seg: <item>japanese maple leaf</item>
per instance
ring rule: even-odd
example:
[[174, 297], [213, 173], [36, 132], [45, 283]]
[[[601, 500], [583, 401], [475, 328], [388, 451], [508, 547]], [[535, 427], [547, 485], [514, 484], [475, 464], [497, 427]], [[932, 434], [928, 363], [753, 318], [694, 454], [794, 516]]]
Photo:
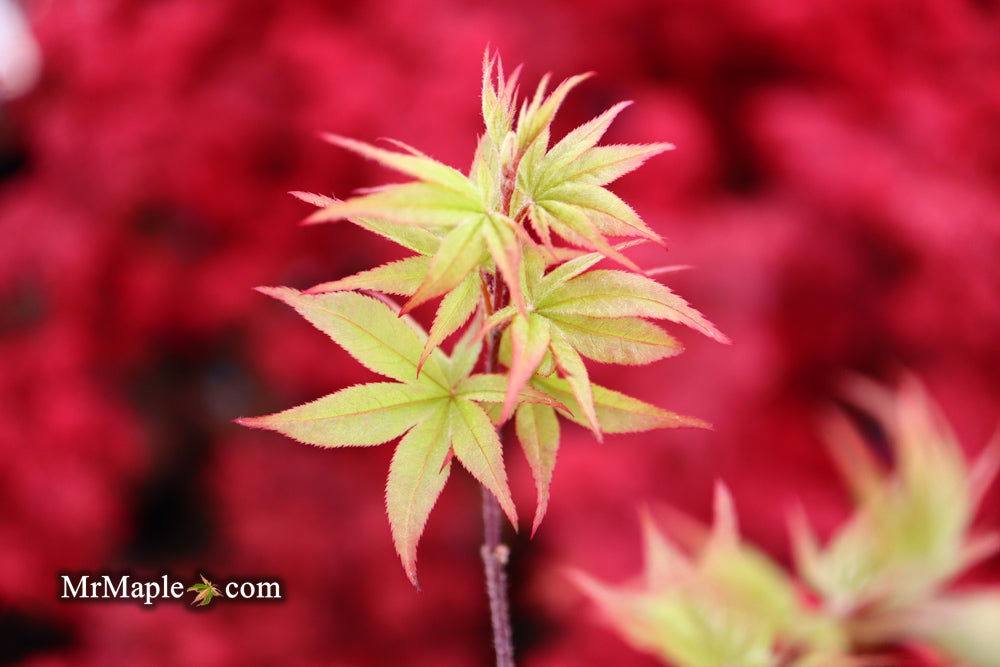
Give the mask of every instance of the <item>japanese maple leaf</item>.
[[[416, 546], [431, 511], [449, 475], [453, 457], [491, 491], [516, 529], [517, 518], [507, 481], [500, 440], [484, 407], [503, 402], [507, 383], [504, 375], [471, 373], [480, 353], [480, 343], [471, 333], [457, 343], [450, 357], [435, 347], [428, 356], [420, 375], [417, 371], [427, 334], [409, 317], [401, 317], [382, 301], [352, 292], [308, 294], [289, 288], [258, 288], [263, 292], [287, 303], [369, 369], [394, 381], [355, 385], [306, 404], [271, 415], [237, 420], [242, 425], [276, 431], [306, 444], [328, 447], [379, 445], [401, 436], [390, 466], [386, 489], [386, 505], [395, 545], [409, 579], [416, 585]], [[521, 401], [557, 406], [558, 401], [529, 386], [519, 394]]]
[[517, 127], [518, 146], [524, 151], [517, 166], [516, 183], [511, 202], [511, 216], [518, 220], [527, 218], [545, 248], [552, 249], [552, 232], [573, 244], [598, 251], [633, 270], [640, 271], [639, 267], [610, 244], [604, 236], [640, 237], [663, 245], [662, 238], [651, 229], [630, 206], [603, 186], [641, 166], [649, 158], [673, 148], [672, 144], [622, 145], [596, 146], [612, 122], [632, 102], [622, 102], [572, 131], [550, 148], [549, 141], [551, 117], [569, 91], [590, 75], [580, 75], [566, 80], [542, 101], [546, 80], [542, 81], [532, 102], [522, 108]]
[[682, 349], [681, 344], [658, 326], [645, 320], [667, 320], [686, 325], [720, 342], [728, 343], [729, 339], [699, 312], [665, 286], [645, 276], [615, 270], [590, 270], [604, 255], [593, 253], [568, 261], [545, 274], [542, 258], [529, 252], [524, 263], [523, 283], [528, 313], [524, 314], [510, 307], [500, 310], [486, 321], [486, 329], [508, 323], [501, 346], [501, 358], [509, 367], [510, 381], [502, 415], [504, 419], [513, 411], [517, 394], [546, 360], [541, 375], [551, 375], [553, 364], [567, 381], [589, 427], [600, 438], [601, 429], [595, 412], [590, 380], [582, 357], [605, 363], [640, 365], [678, 354]]
[[197, 594], [191, 604], [201, 606], [207, 606], [216, 597], [221, 595], [219, 589], [203, 575], [199, 575], [203, 583], [196, 583], [185, 590], [196, 592]]
[[[421, 243], [410, 244], [411, 237], [400, 243], [415, 250], [420, 254], [387, 263], [337, 280], [322, 283], [305, 290], [310, 294], [319, 294], [339, 291], [373, 291], [395, 296], [412, 296], [419, 288], [429, 269], [437, 239], [428, 232], [428, 236], [421, 239]], [[436, 348], [449, 336], [465, 324], [476, 310], [486, 289], [483, 279], [492, 277], [492, 271], [471, 272], [455, 287], [446, 294], [439, 304], [422, 353], [418, 367], [422, 366], [432, 349]], [[586, 253], [569, 249], [560, 249], [552, 264], [582, 258]], [[319, 196], [302, 193], [293, 193], [309, 201], [320, 202]], [[543, 260], [536, 252], [525, 256], [525, 262]], [[601, 256], [587, 255], [591, 266]], [[503, 312], [506, 314], [517, 310], [513, 308]], [[395, 235], [396, 230], [390, 230], [390, 234]]]
[[439, 230], [443, 233], [417, 289], [403, 307], [403, 313], [431, 299], [451, 291], [487, 259], [491, 260], [506, 281], [515, 304], [522, 306], [518, 269], [521, 248], [517, 234], [524, 235], [523, 230], [501, 210], [493, 207], [480, 187], [459, 171], [411, 149], [406, 152], [391, 151], [334, 134], [327, 134], [323, 137], [331, 143], [358, 153], [419, 180], [384, 186], [343, 201], [316, 195], [299, 196], [323, 207], [307, 219], [308, 223], [330, 222], [342, 219], [366, 218], [397, 225]]
[[[418, 291], [429, 271], [433, 256], [439, 246], [439, 239], [429, 232], [418, 230], [426, 234], [415, 243], [411, 242], [415, 237], [405, 237], [402, 244], [421, 254], [398, 260], [337, 280], [319, 284], [307, 290], [310, 295], [341, 291], [366, 290], [397, 296], [412, 296]], [[441, 301], [418, 363], [418, 373], [433, 349], [437, 348], [449, 335], [465, 324], [476, 310], [483, 290], [482, 278], [479, 271], [471, 271], [443, 297]], [[309, 201], [323, 203], [319, 196], [301, 193], [293, 193]], [[398, 238], [397, 229], [389, 229], [388, 233]]]
[[572, 243], [604, 254], [637, 271], [638, 267], [605, 240], [605, 235], [637, 237], [663, 243], [625, 202], [603, 187], [658, 153], [673, 147], [668, 144], [596, 146], [613, 119], [628, 103], [620, 104], [578, 128], [549, 149], [550, 124], [569, 91], [591, 75], [569, 77], [547, 95], [548, 76], [543, 79], [532, 98], [515, 114], [518, 70], [505, 79], [499, 59], [486, 54], [483, 65], [482, 110], [486, 131], [481, 137], [468, 176], [401, 142], [391, 142], [401, 150], [388, 150], [334, 134], [324, 134], [325, 140], [385, 165], [417, 180], [370, 189], [344, 201], [308, 193], [292, 193], [320, 208], [305, 221], [315, 223], [347, 219], [425, 255], [394, 268], [404, 270], [417, 285], [407, 293], [403, 313], [431, 299], [452, 292], [482, 268], [499, 271], [508, 286], [514, 307], [526, 315], [519, 271], [523, 250], [538, 245], [523, 226], [527, 219], [543, 244], [545, 256], [554, 261], [561, 251], [553, 246], [550, 229]]

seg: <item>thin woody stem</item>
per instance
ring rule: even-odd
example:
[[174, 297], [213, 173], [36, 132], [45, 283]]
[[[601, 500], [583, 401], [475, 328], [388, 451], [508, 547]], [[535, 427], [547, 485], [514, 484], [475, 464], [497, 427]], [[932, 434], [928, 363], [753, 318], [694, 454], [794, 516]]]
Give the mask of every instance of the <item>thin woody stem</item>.
[[[484, 541], [481, 548], [487, 591], [489, 597], [492, 629], [497, 667], [514, 667], [514, 658], [506, 567], [509, 556], [509, 548], [502, 541], [502, 512], [497, 500], [485, 486], [481, 486], [482, 513], [484, 528]], [[498, 345], [500, 332], [497, 328], [486, 334], [484, 367], [485, 373], [494, 373], [497, 367]], [[503, 307], [507, 290], [498, 275], [494, 274], [488, 282], [489, 302], [496, 309]]]
[[514, 667], [512, 634], [508, 596], [506, 566], [510, 550], [501, 540], [501, 532], [502, 518], [501, 509], [496, 500], [485, 487], [481, 487], [484, 528], [484, 542], [481, 548], [481, 555], [483, 559], [487, 590], [489, 597], [493, 638], [497, 667]]

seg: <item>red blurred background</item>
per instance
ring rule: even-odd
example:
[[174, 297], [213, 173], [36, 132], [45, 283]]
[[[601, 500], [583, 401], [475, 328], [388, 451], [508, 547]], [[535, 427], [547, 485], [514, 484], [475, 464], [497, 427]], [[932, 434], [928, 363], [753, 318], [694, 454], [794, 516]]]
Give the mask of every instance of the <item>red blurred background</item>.
[[[347, 224], [299, 228], [308, 208], [284, 194], [293, 188], [344, 195], [390, 177], [383, 169], [317, 141], [321, 129], [361, 138], [396, 137], [465, 169], [478, 132], [479, 59], [488, 42], [512, 65], [524, 61], [530, 85], [548, 69], [558, 77], [592, 69], [600, 74], [572, 94], [556, 124], [565, 132], [622, 98], [636, 100], [607, 138], [614, 142], [672, 141], [679, 149], [654, 160], [615, 187], [672, 245], [666, 258], [650, 248], [636, 254], [645, 264], [692, 263], [697, 269], [666, 278], [736, 341], [729, 349], [682, 330], [686, 354], [645, 368], [596, 367], [597, 381], [716, 424], [715, 432], [659, 432], [594, 441], [580, 428], [566, 427], [546, 520], [536, 538], [513, 537], [512, 590], [517, 649], [524, 666], [653, 665], [601, 626], [562, 573], [570, 565], [616, 580], [639, 570], [638, 503], [663, 500], [706, 519], [715, 479], [731, 484], [747, 535], [787, 560], [783, 515], [800, 501], [825, 532], [842, 520], [849, 504], [816, 433], [848, 370], [890, 380], [905, 366], [924, 378], [973, 453], [987, 440], [996, 424], [1000, 374], [1000, 5], [996, 0], [539, 0], [498, 3], [416, 0], [31, 0], [23, 5], [41, 47], [44, 71], [32, 92], [0, 108], [0, 663], [23, 665], [488, 665], [492, 649], [478, 554], [478, 494], [469, 475], [454, 475], [430, 521], [420, 549], [421, 594], [410, 587], [394, 553], [383, 508], [383, 483], [392, 447], [327, 452], [231, 424], [233, 417], [276, 411], [371, 376], [290, 310], [251, 291], [258, 283], [309, 287], [402, 255], [398, 249]], [[56, 601], [57, 571], [81, 569], [280, 578], [288, 600], [280, 604], [218, 603], [200, 613], [181, 605], [71, 604]], [[534, 509], [530, 475], [519, 453], [511, 452], [514, 494], [525, 519]], [[997, 492], [987, 500], [982, 525], [1000, 528]], [[996, 579], [995, 559], [976, 574]]]

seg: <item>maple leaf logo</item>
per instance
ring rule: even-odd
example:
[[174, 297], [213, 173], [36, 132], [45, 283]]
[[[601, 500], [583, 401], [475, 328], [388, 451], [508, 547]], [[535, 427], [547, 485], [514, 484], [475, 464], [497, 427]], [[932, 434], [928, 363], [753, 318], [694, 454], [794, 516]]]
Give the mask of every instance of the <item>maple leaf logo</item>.
[[196, 583], [185, 590], [197, 592], [197, 594], [191, 604], [201, 606], [207, 606], [216, 597], [222, 595], [218, 587], [204, 577], [204, 575], [200, 575], [202, 583]]

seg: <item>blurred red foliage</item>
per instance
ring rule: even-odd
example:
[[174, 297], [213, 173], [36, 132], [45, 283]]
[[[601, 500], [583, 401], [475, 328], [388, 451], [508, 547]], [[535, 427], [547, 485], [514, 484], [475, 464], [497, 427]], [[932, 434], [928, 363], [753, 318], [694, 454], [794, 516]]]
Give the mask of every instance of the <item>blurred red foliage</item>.
[[[515, 538], [512, 580], [517, 644], [524, 665], [652, 664], [595, 624], [560, 569], [571, 564], [612, 579], [637, 569], [636, 504], [658, 499], [707, 517], [711, 484], [721, 476], [732, 486], [748, 536], [785, 557], [784, 512], [797, 501], [828, 531], [848, 506], [816, 434], [817, 418], [837, 400], [838, 382], [846, 370], [890, 378], [903, 365], [925, 379], [966, 442], [977, 450], [995, 428], [1000, 380], [1000, 7], [995, 0], [670, 0], [558, 0], [493, 4], [422, 0], [216, 0], [32, 0], [27, 5], [46, 63], [39, 86], [0, 115], [0, 638], [0, 662], [34, 665], [486, 665], [492, 650], [478, 561], [478, 497], [469, 477], [447, 489], [421, 543], [422, 594], [410, 588], [393, 552], [382, 506], [382, 483], [391, 449], [327, 452], [241, 429], [228, 420], [301, 402], [366, 378], [366, 372], [300, 319], [251, 291], [253, 284], [312, 285], [399, 255], [388, 244], [348, 225], [297, 228], [308, 208], [283, 194], [292, 189], [346, 192], [385, 180], [378, 167], [324, 145], [314, 135], [324, 129], [369, 140], [388, 134], [466, 167], [480, 126], [477, 95], [481, 50], [491, 42], [510, 63], [525, 61], [529, 82], [549, 68], [558, 76], [594, 69], [600, 75], [572, 95], [557, 125], [567, 130], [624, 97], [638, 101], [611, 132], [610, 141], [672, 141], [679, 148], [623, 180], [617, 188], [672, 244], [666, 259], [651, 247], [635, 254], [648, 265], [689, 262], [698, 268], [667, 280], [737, 341], [729, 350], [681, 331], [688, 353], [650, 368], [599, 367], [594, 375], [651, 402], [712, 420], [717, 430], [612, 437], [600, 446], [580, 429], [569, 430], [560, 453], [549, 514], [536, 539]], [[172, 604], [145, 611], [130, 605], [56, 603], [56, 571], [118, 569], [282, 578], [289, 599], [277, 605], [219, 603], [199, 614]], [[533, 497], [527, 467], [512, 455], [515, 496], [527, 518]], [[982, 521], [1000, 527], [996, 492]]]

